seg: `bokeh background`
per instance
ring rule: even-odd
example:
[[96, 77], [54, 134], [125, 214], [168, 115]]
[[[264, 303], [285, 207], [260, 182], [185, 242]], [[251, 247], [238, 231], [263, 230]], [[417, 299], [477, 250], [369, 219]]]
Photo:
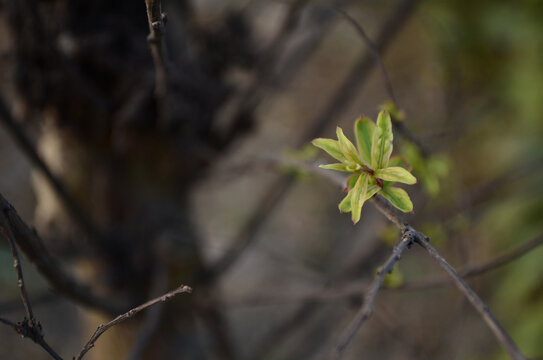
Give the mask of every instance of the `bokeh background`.
[[[5, 127], [0, 127], [0, 192], [38, 232], [64, 267], [105, 295], [145, 299], [152, 297], [155, 269], [165, 266], [170, 288], [181, 282], [194, 286], [193, 300], [171, 300], [183, 304], [164, 308], [160, 319], [169, 326], [157, 326], [141, 359], [325, 359], [361, 304], [364, 289], [400, 234], [368, 203], [357, 226], [336, 208], [344, 193], [325, 179], [282, 162], [327, 163], [328, 157], [305, 146], [315, 136], [333, 137], [339, 124], [352, 139], [352, 123], [363, 114], [375, 119], [381, 105], [390, 100], [386, 84], [358, 31], [333, 9], [338, 5], [359, 22], [379, 47], [406, 126], [428, 151], [424, 155], [409, 141], [395, 132], [395, 153], [408, 161], [420, 183], [408, 188], [416, 211], [405, 216], [457, 268], [479, 264], [507, 253], [541, 235], [543, 226], [543, 2], [532, 0], [506, 1], [413, 0], [321, 1], [163, 1], [168, 17], [165, 37], [172, 68], [176, 117], [166, 128], [157, 123], [153, 94], [154, 68], [146, 44], [147, 28], [144, 2], [3, 1], [0, 6], [0, 70], [2, 98], [48, 164], [95, 223], [114, 232], [117, 246], [110, 257], [88, 247], [89, 237], [72, 219]], [[375, 311], [346, 352], [344, 359], [507, 359], [506, 354], [468, 302], [451, 286], [412, 287], [422, 280], [442, 277], [441, 269], [419, 248], [406, 252], [378, 298]], [[543, 357], [543, 248], [536, 247], [523, 257], [469, 280], [528, 357]], [[27, 261], [23, 263], [28, 290], [48, 342], [67, 359], [78, 352], [97, 324], [114, 315], [87, 309], [55, 293]], [[147, 313], [101, 337], [88, 359], [121, 359], [138, 344]], [[2, 241], [0, 251], [0, 316], [16, 321], [23, 318], [8, 242]], [[22, 339], [8, 327], [0, 327], [0, 359], [48, 359], [48, 355], [31, 341]], [[74, 84], [79, 81], [65, 61], [111, 104], [101, 113]], [[233, 253], [238, 255], [209, 282], [207, 271]], [[155, 255], [155, 247], [165, 244], [173, 259]], [[37, 18], [48, 36], [36, 40]]]

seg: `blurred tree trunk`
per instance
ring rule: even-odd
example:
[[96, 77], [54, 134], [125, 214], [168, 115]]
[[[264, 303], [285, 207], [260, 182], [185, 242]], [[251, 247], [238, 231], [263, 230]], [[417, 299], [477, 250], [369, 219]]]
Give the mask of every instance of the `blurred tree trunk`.
[[[247, 36], [241, 18], [234, 17], [214, 33], [199, 29], [191, 22], [192, 12], [186, 0], [173, 4], [168, 15], [175, 32], [165, 32], [172, 44], [169, 94], [174, 98], [170, 120], [166, 125], [157, 123], [157, 108], [154, 96], [154, 67], [147, 43], [148, 27], [144, 1], [120, 0], [67, 1], [7, 0], [4, 8], [13, 43], [14, 81], [20, 106], [17, 110], [27, 123], [40, 129], [39, 151], [87, 217], [87, 223], [76, 224], [55, 193], [44, 180], [37, 175], [35, 185], [37, 199], [36, 222], [39, 233], [48, 240], [48, 246], [67, 263], [76, 264], [76, 272], [99, 287], [99, 291], [113, 298], [128, 298], [135, 304], [150, 298], [157, 271], [163, 267], [169, 289], [182, 283], [198, 287], [206, 277], [196, 232], [191, 223], [188, 197], [192, 188], [215, 158], [215, 154], [233, 140], [233, 136], [218, 142], [212, 126], [218, 110], [231, 93], [222, 77], [228, 66], [249, 65], [250, 57], [243, 58]], [[200, 345], [194, 318], [197, 293], [166, 305], [159, 327], [146, 354], [148, 359], [209, 358], [209, 344]], [[132, 344], [141, 322], [135, 321], [116, 328], [122, 335], [107, 334], [110, 341], [104, 340], [88, 355], [97, 359], [120, 359]], [[215, 328], [216, 352], [228, 357], [230, 343], [224, 338], [220, 313], [210, 310], [204, 315]], [[88, 332], [97, 324], [90, 320]], [[221, 51], [214, 59], [209, 53]]]

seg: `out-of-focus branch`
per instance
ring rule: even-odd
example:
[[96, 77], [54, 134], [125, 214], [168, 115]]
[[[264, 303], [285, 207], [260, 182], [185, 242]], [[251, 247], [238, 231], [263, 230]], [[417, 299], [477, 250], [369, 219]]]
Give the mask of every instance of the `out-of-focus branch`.
[[257, 62], [255, 72], [254, 78], [249, 86], [244, 90], [240, 96], [239, 104], [232, 116], [232, 123], [224, 133], [216, 141], [219, 148], [223, 147], [231, 140], [237, 138], [237, 133], [241, 130], [247, 128], [247, 114], [252, 114], [260, 103], [263, 96], [269, 96], [269, 92], [263, 92], [269, 90], [269, 86], [275, 75], [275, 66], [290, 38], [296, 26], [301, 10], [309, 0], [293, 0], [288, 6], [286, 13], [278, 30], [271, 42], [261, 53]]
[[[212, 267], [210, 275], [212, 279], [225, 274], [229, 269], [255, 241], [256, 235], [261, 227], [272, 213], [283, 197], [295, 182], [295, 177], [291, 175], [285, 175], [272, 184], [260, 203], [241, 231], [232, 247], [232, 251], [228, 251], [224, 257], [218, 260]], [[325, 109], [312, 123], [301, 138], [297, 146], [302, 146], [308, 141], [319, 136], [328, 124], [341, 109], [345, 108], [365, 81], [373, 65], [372, 54], [363, 56], [351, 70], [334, 96]], [[376, 42], [376, 46], [380, 51], [384, 51], [394, 37], [400, 30], [412, 13], [418, 0], [403, 0], [401, 4], [397, 7], [393, 14], [383, 25]]]
[[405, 250], [411, 246], [415, 240], [412, 232], [406, 230], [403, 233], [400, 242], [394, 247], [393, 252], [378, 272], [376, 277], [368, 289], [364, 303], [352, 321], [347, 330], [341, 338], [332, 356], [333, 359], [340, 359], [344, 351], [351, 342], [353, 338], [363, 325], [366, 320], [370, 317], [373, 311], [374, 303], [388, 273], [391, 273], [396, 262], [400, 260], [401, 256]]
[[138, 306], [123, 314], [118, 316], [114, 319], [108, 323], [104, 325], [100, 325], [90, 339], [85, 345], [75, 360], [80, 360], [84, 357], [87, 352], [95, 346], [95, 343], [102, 334], [112, 327], [132, 317], [138, 313], [158, 303], [164, 302], [174, 297], [179, 294], [184, 293], [189, 293], [193, 290], [188, 286], [182, 285], [177, 288], [163, 295], [153, 299], [145, 303]]
[[[346, 19], [349, 23], [353, 25], [357, 31], [362, 37], [379, 68], [385, 87], [387, 93], [391, 100], [395, 103], [396, 107], [400, 108], [400, 106], [395, 95], [393, 87], [389, 76], [381, 56], [379, 48], [371, 39], [367, 34], [362, 25], [346, 12], [340, 8], [335, 7], [335, 10]], [[427, 157], [428, 155], [428, 151], [419, 139], [405, 126], [404, 122], [393, 119], [393, 125], [397, 131], [418, 148], [422, 156]]]
[[103, 94], [78, 67], [76, 63], [59, 50], [45, 26], [39, 11], [39, 6], [38, 1], [34, 0], [13, 1], [18, 4], [18, 10], [23, 19], [28, 20], [28, 26], [31, 28], [36, 41], [42, 48], [46, 56], [49, 57], [51, 62], [58, 65], [56, 69], [62, 72], [71, 79], [78, 89], [84, 93], [95, 109], [105, 116], [110, 110], [110, 105], [107, 98]]
[[60, 180], [54, 175], [45, 162], [38, 153], [30, 140], [21, 127], [18, 121], [14, 118], [9, 109], [2, 96], [0, 94], [0, 120], [26, 156], [27, 156], [33, 165], [38, 168], [58, 196], [60, 200], [66, 208], [68, 214], [89, 236], [102, 240], [103, 236], [98, 228], [79, 206], [68, 192]]
[[29, 260], [37, 267], [38, 271], [42, 274], [52, 287], [65, 296], [92, 308], [111, 313], [120, 313], [129, 308], [129, 304], [119, 303], [107, 298], [103, 298], [95, 295], [89, 287], [81, 284], [62, 269], [60, 265], [49, 253], [36, 232], [27, 226], [19, 216], [11, 204], [0, 194], [0, 207], [7, 221], [13, 232], [14, 238], [16, 242]]
[[[512, 251], [496, 258], [479, 264], [469, 265], [459, 270], [458, 269], [458, 274], [464, 278], [468, 278], [478, 276], [497, 269], [508, 264], [521, 257], [529, 253], [536, 248], [543, 244], [543, 233], [535, 238], [524, 244]], [[419, 289], [432, 288], [442, 286], [447, 286], [451, 284], [451, 279], [448, 277], [441, 277], [443, 278], [428, 279], [410, 283], [406, 283], [398, 289]]]
[[[286, 292], [282, 289], [270, 289], [247, 296], [242, 296], [237, 298], [221, 299], [215, 299], [224, 306], [237, 307], [268, 306], [268, 305], [289, 304], [306, 301], [321, 302], [327, 302], [350, 298], [354, 296], [362, 296], [361, 289], [368, 286], [367, 282], [353, 281], [330, 287], [305, 291], [297, 293], [292, 292]], [[500, 268], [529, 253], [536, 248], [543, 244], [543, 234], [533, 239], [510, 252], [503, 255], [479, 264], [473, 264], [457, 270], [458, 274], [464, 278], [469, 278], [479, 276]], [[453, 284], [449, 276], [440, 278], [428, 279], [412, 282], [408, 282], [395, 288], [383, 288], [383, 290], [391, 291], [400, 290], [415, 290], [449, 286]], [[0, 309], [4, 308], [0, 304]]]
[[145, 0], [149, 27], [150, 32], [147, 38], [155, 67], [155, 93], [157, 104], [158, 122], [161, 126], [165, 126], [169, 125], [171, 113], [171, 108], [168, 97], [168, 91], [169, 87], [168, 80], [168, 74], [166, 54], [163, 38], [167, 17], [162, 11], [161, 0]]
[[[59, 295], [58, 294], [48, 291], [41, 294], [34, 295], [32, 296], [33, 300], [32, 303], [34, 307], [47, 304], [59, 299]], [[16, 311], [20, 310], [20, 299], [13, 299], [0, 303], [0, 314], [10, 313]]]

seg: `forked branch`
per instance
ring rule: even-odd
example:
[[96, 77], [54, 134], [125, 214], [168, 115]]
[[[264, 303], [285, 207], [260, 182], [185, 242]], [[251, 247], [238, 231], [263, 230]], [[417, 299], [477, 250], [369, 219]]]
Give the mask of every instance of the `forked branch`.
[[340, 359], [344, 351], [360, 328], [361, 328], [365, 321], [371, 316], [377, 296], [384, 282], [386, 275], [392, 272], [394, 266], [400, 259], [403, 252], [413, 244], [414, 240], [413, 233], [409, 231], [404, 231], [401, 238], [400, 242], [394, 247], [393, 252], [377, 273], [377, 276], [371, 284], [367, 292], [363, 306], [361, 308], [352, 321], [347, 330], [341, 338], [332, 357], [334, 359]]

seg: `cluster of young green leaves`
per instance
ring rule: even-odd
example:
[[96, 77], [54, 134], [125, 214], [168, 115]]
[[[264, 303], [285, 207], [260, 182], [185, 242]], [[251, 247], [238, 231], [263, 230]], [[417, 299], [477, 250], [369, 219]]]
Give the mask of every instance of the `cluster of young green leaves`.
[[357, 223], [360, 219], [363, 203], [378, 193], [389, 201], [393, 206], [404, 212], [409, 212], [413, 211], [413, 205], [408, 195], [403, 189], [392, 186], [394, 182], [409, 184], [415, 184], [417, 180], [409, 171], [399, 165], [403, 162], [399, 159], [391, 158], [393, 147], [393, 136], [391, 119], [389, 113], [383, 110], [379, 113], [376, 124], [368, 118], [364, 117], [355, 121], [354, 128], [357, 146], [355, 147], [351, 141], [346, 138], [341, 128], [337, 128], [337, 140], [320, 138], [313, 140], [313, 145], [325, 151], [340, 162], [321, 166], [321, 168], [353, 173], [347, 180], [348, 195], [339, 203], [340, 212], [351, 212], [353, 222]]

